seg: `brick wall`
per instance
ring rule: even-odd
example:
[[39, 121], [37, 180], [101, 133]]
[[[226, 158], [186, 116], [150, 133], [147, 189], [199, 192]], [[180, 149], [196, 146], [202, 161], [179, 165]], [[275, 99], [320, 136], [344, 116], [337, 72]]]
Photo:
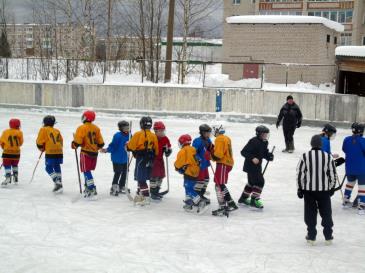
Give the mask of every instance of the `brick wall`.
[[[335, 31], [328, 28], [320, 24], [280, 24], [276, 25], [270, 24], [225, 24], [223, 44], [223, 57], [225, 61], [240, 61], [244, 62], [249, 60], [247, 56], [251, 56], [253, 60], [257, 60], [266, 62], [283, 63], [323, 64], [330, 65], [335, 65], [335, 51], [334, 36], [339, 42], [339, 34]], [[289, 67], [289, 82], [294, 83], [300, 80], [309, 81], [315, 84], [332, 81], [335, 77], [335, 71], [334, 67], [318, 67], [314, 68], [302, 67]], [[286, 67], [272, 66], [267, 66], [265, 69], [265, 81], [270, 82], [281, 83], [285, 82], [285, 77]], [[237, 80], [242, 78], [242, 66], [228, 65], [223, 65], [223, 73], [229, 74], [231, 79]], [[327, 35], [330, 35], [330, 42], [326, 43]]]

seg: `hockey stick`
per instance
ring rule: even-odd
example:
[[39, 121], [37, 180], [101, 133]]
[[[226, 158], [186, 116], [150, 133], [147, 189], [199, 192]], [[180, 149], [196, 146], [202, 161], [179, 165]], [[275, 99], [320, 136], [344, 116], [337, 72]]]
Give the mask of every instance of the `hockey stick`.
[[34, 178], [35, 173], [41, 159], [44, 152], [43, 150], [40, 154], [34, 169], [32, 175], [31, 180], [30, 178], [29, 184], [32, 183], [32, 182]]
[[169, 181], [169, 168], [168, 161], [168, 157], [166, 157], [166, 171], [167, 177], [166, 175], [167, 179], [167, 190], [166, 190], [162, 192], [160, 192], [160, 195], [166, 195], [169, 191], [170, 184]]
[[[267, 161], [267, 162], [263, 171], [262, 175], [264, 175], [266, 171], [270, 161]], [[273, 146], [271, 153], [273, 154], [275, 150], [276, 146]]]
[[128, 163], [127, 167], [126, 182], [125, 184], [126, 194], [129, 200], [133, 202], [134, 200], [134, 199], [130, 192], [129, 185], [128, 187], [129, 181], [129, 168], [131, 164], [133, 157], [133, 155], [130, 159], [130, 154], [128, 151]]
[[[134, 156], [130, 157], [130, 152], [127, 152], [128, 156], [128, 163], [127, 167], [126, 180], [125, 187], [127, 196], [129, 200], [129, 201], [133, 202], [134, 200], [134, 199], [130, 192], [129, 185], [129, 170], [133, 157]], [[128, 140], [129, 142], [131, 138], [132, 122], [131, 120], [129, 123], [129, 135]]]
[[79, 161], [78, 156], [77, 149], [73, 149], [75, 150], [75, 156], [77, 167], [78, 178], [79, 188], [80, 194], [82, 194], [81, 178], [80, 174]]

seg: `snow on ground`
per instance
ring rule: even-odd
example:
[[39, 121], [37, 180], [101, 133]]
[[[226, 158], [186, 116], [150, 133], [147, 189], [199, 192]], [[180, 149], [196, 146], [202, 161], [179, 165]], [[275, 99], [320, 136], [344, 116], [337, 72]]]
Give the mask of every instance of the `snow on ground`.
[[[93, 202], [82, 200], [71, 202], [79, 195], [74, 154], [69, 145], [76, 127], [80, 124], [80, 115], [76, 113], [55, 112], [58, 121], [57, 126], [62, 131], [65, 141], [64, 194], [55, 196], [51, 191], [53, 186], [45, 172], [43, 159], [32, 184], [28, 183], [39, 153], [34, 144], [44, 113], [27, 111], [0, 109], [0, 119], [1, 129], [6, 128], [8, 119], [15, 116], [21, 118], [25, 139], [20, 166], [20, 185], [0, 189], [0, 273], [79, 272], [87, 273], [118, 272], [138, 273], [145, 272], [157, 273], [194, 272], [214, 273], [259, 272], [298, 272], [337, 272], [356, 273], [365, 272], [365, 250], [364, 217], [357, 215], [355, 210], [342, 210], [339, 192], [333, 198], [334, 232], [335, 240], [333, 246], [325, 246], [320, 226], [318, 232], [318, 245], [314, 247], [307, 246], [304, 239], [306, 231], [303, 221], [303, 201], [296, 198], [295, 169], [299, 155], [309, 148], [308, 139], [320, 129], [306, 127], [299, 129], [296, 135], [297, 151], [291, 155], [283, 154], [279, 151], [283, 145], [282, 132], [271, 126], [270, 146], [277, 145], [276, 160], [269, 165], [263, 197], [265, 208], [263, 212], [255, 212], [242, 207], [228, 218], [215, 218], [208, 213], [201, 216], [185, 213], [182, 209], [184, 194], [181, 175], [174, 171], [172, 164], [178, 150], [177, 137], [185, 132], [196, 136], [199, 124], [212, 121], [177, 119], [164, 119], [174, 148], [170, 161], [171, 191], [160, 204], [154, 203], [145, 208], [134, 207], [125, 196], [112, 198], [109, 194], [113, 172], [108, 155], [100, 155], [95, 177], [100, 200]], [[231, 174], [228, 186], [233, 196], [237, 201], [247, 178], [241, 171], [243, 160], [239, 153], [244, 144], [253, 136], [256, 124], [226, 123], [228, 133], [232, 138], [236, 164]], [[96, 117], [106, 141], [110, 141], [116, 129], [116, 124], [121, 118], [132, 119], [134, 128], [138, 125], [137, 117], [121, 117], [110, 115]], [[339, 130], [333, 149], [340, 152], [342, 139], [350, 130]], [[212, 182], [209, 187], [213, 210], [217, 206]], [[131, 188], [135, 190], [135, 184], [130, 174]], [[341, 167], [339, 171], [341, 178], [344, 172]]]

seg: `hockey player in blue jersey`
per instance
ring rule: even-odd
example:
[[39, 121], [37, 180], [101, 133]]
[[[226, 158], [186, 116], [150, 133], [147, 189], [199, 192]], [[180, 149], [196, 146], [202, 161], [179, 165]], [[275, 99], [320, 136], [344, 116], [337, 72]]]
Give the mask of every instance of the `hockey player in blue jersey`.
[[336, 127], [328, 123], [329, 124], [325, 124], [321, 134], [320, 134], [322, 142], [322, 146], [321, 150], [329, 154], [331, 154], [334, 159], [336, 167], [341, 165], [346, 162], [345, 161], [344, 158], [338, 156], [340, 155], [336, 154], [333, 154], [332, 152], [331, 145], [331, 141], [335, 139], [337, 131]]
[[365, 214], [365, 138], [363, 137], [365, 125], [364, 124], [354, 123], [352, 126], [352, 136], [347, 136], [344, 140], [342, 149], [346, 156], [346, 174], [348, 182], [347, 182], [345, 191], [344, 196], [344, 201], [343, 206], [348, 207], [352, 205], [350, 201], [352, 191], [357, 181], [358, 183], [358, 210], [359, 214]]
[[208, 205], [211, 201], [204, 196], [209, 182], [209, 167], [211, 166], [210, 162], [211, 158], [211, 151], [213, 150], [213, 146], [212, 142], [210, 138], [212, 129], [208, 124], [203, 124], [199, 126], [199, 130], [200, 136], [194, 139], [192, 146], [196, 149], [197, 153], [196, 156], [200, 163], [200, 170], [195, 187], [195, 191], [199, 194], [201, 198], [205, 200]]
[[119, 132], [115, 133], [113, 137], [112, 141], [106, 149], [102, 149], [101, 152], [106, 153], [111, 153], [111, 158], [113, 165], [114, 175], [112, 185], [110, 192], [110, 195], [118, 196], [118, 194], [125, 194], [125, 187], [128, 165], [128, 155], [126, 149], [126, 145], [130, 138], [130, 132], [129, 123], [126, 121], [120, 121], [118, 124]]

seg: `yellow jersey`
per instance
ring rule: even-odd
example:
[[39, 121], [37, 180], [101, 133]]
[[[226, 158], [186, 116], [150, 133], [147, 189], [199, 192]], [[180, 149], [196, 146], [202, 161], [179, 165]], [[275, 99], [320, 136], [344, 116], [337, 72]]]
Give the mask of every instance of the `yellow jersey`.
[[128, 150], [133, 152], [154, 151], [154, 154], [157, 156], [159, 153], [158, 143], [158, 139], [156, 135], [149, 130], [147, 129], [145, 130], [141, 130], [134, 134], [133, 135], [129, 142], [128, 141], [127, 148]]
[[22, 146], [23, 142], [23, 134], [21, 130], [17, 129], [6, 129], [8, 130], [4, 130], [0, 138], [0, 144], [3, 150], [2, 158], [9, 159], [19, 159], [20, 157], [20, 147]]
[[62, 158], [63, 156], [63, 138], [59, 130], [55, 128], [48, 126], [44, 127], [42, 127], [39, 131], [38, 136], [36, 141], [37, 147], [41, 150], [45, 151], [46, 157], [51, 158]]
[[228, 137], [224, 135], [218, 135], [215, 140], [214, 146], [213, 159], [215, 161], [218, 163], [224, 164], [229, 166], [233, 166], [234, 165], [234, 161], [232, 152], [232, 148], [231, 139]]
[[176, 170], [180, 171], [182, 170], [184, 175], [190, 178], [195, 180], [198, 176], [200, 171], [199, 162], [196, 158], [196, 152], [195, 148], [189, 145], [186, 145], [178, 152], [176, 160], [174, 164]]
[[74, 140], [73, 143], [77, 146], [81, 146], [81, 152], [87, 154], [91, 156], [96, 156], [98, 155], [98, 151], [104, 146], [104, 141], [100, 131], [99, 127], [89, 122], [85, 122], [84, 124], [78, 127], [76, 132], [74, 136]]

